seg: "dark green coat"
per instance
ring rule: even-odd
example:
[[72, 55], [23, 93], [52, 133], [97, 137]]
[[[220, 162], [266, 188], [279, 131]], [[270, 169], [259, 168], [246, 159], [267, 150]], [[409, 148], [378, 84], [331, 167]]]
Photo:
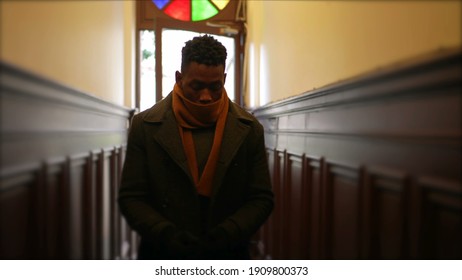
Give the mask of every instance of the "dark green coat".
[[[171, 222], [179, 228], [199, 236], [202, 232], [200, 224], [200, 202], [190, 174], [176, 122], [171, 108], [172, 100], [171, 94], [151, 108], [134, 116], [129, 134], [127, 149], [118, 201], [122, 213], [131, 227], [141, 235], [140, 258], [167, 259], [159, 240], [159, 233]], [[267, 219], [273, 208], [273, 199], [264, 142], [263, 128], [253, 116], [235, 104], [230, 102], [219, 160], [217, 166], [208, 216], [209, 229], [221, 225], [238, 245], [235, 252], [229, 252], [228, 258], [239, 258], [248, 253], [246, 246], [249, 239]]]

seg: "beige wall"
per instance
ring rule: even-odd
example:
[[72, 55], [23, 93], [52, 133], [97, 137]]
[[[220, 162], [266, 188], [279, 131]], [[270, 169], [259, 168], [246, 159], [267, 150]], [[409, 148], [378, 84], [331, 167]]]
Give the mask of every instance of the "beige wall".
[[461, 1], [263, 1], [249, 0], [248, 5], [248, 80], [246, 86], [245, 98], [247, 106], [254, 107], [292, 96], [342, 80], [405, 59], [444, 47], [461, 46]]
[[134, 87], [134, 57], [134, 40], [135, 10], [133, 1], [1, 1], [0, 7], [0, 19], [1, 33], [0, 59], [82, 91], [101, 98], [110, 102], [131, 107]]
[[[248, 76], [245, 93], [246, 106], [254, 107], [295, 95], [390, 64], [394, 62], [440, 48], [461, 45], [461, 1], [275, 1], [265, 1], [249, 0], [248, 5], [248, 39], [247, 52]], [[135, 1], [8, 1], [0, 0], [0, 55], [1, 59], [111, 102], [129, 107], [134, 107], [135, 31]]]

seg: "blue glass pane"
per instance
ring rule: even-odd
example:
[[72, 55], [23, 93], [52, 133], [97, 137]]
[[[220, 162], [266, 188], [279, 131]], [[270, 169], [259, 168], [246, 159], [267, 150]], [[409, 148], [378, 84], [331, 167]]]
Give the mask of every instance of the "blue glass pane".
[[152, 0], [155, 5], [160, 9], [163, 9], [164, 6], [170, 2], [170, 0]]

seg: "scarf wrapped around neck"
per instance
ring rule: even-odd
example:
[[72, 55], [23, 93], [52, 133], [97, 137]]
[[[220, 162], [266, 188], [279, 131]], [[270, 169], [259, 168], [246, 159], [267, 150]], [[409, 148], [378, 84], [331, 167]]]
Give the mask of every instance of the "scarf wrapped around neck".
[[[176, 83], [173, 90], [173, 111], [178, 124], [179, 130], [188, 164], [196, 188], [199, 194], [205, 196], [210, 197], [212, 192], [214, 175], [218, 161], [219, 154], [223, 137], [223, 133], [227, 116], [229, 104], [229, 100], [225, 88], [220, 99], [210, 104], [202, 104], [193, 102], [187, 99], [179, 86]], [[204, 169], [201, 176], [199, 176], [198, 166], [194, 142], [191, 130], [196, 129], [209, 127], [216, 125], [212, 147]]]

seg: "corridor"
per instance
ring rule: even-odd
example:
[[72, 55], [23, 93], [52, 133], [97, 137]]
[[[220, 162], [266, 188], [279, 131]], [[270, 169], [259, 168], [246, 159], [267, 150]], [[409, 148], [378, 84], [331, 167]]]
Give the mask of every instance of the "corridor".
[[167, 1], [14, 1], [0, 1], [0, 104], [1, 108], [0, 169], [0, 260], [30, 259], [114, 260], [136, 259], [140, 239], [119, 213], [117, 197], [127, 145], [127, 138], [133, 116], [162, 100], [173, 88], [175, 71], [181, 67], [172, 57], [181, 56], [178, 39], [191, 34], [212, 34], [221, 40], [228, 50], [226, 88], [232, 101], [253, 114], [263, 126], [275, 205], [271, 216], [252, 238], [251, 257], [257, 260], [445, 260], [462, 258], [462, 96], [461, 1], [221, 1], [209, 1], [208, 13], [191, 13], [191, 18], [174, 18], [173, 9], [159, 4]]

